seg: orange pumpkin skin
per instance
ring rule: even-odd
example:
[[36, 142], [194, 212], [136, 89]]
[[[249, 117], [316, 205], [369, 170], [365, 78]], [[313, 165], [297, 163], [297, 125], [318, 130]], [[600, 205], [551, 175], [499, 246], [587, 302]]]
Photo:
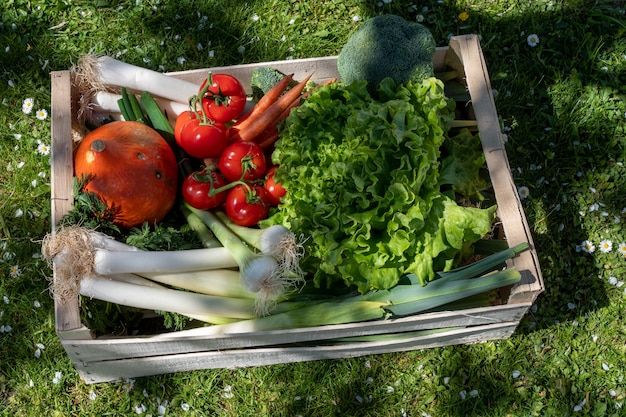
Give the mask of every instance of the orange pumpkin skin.
[[79, 178], [84, 175], [92, 175], [85, 189], [99, 196], [108, 206], [117, 209], [113, 222], [123, 227], [132, 227], [142, 225], [145, 221], [152, 223], [162, 220], [174, 205], [177, 194], [177, 161], [171, 148], [159, 133], [143, 123], [131, 121], [116, 121], [101, 126], [88, 133], [79, 144], [74, 156], [74, 174]]

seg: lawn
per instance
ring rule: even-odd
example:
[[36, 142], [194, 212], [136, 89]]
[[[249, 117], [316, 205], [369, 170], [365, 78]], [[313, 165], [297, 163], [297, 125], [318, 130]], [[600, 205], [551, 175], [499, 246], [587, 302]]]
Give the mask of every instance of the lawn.
[[[248, 1], [84, 0], [4, 0], [0, 6], [0, 354], [0, 416], [101, 416], [105, 415], [232, 416], [617, 416], [626, 415], [626, 228], [626, 2], [601, 0], [502, 0], [346, 1], [252, 0]], [[380, 13], [394, 13], [428, 26], [441, 47], [452, 34], [479, 34], [494, 89], [511, 168], [534, 237], [547, 287], [511, 339], [464, 346], [454, 346], [402, 353], [244, 369], [194, 371], [92, 385], [82, 383], [56, 336], [52, 301], [48, 288], [51, 271], [40, 256], [41, 240], [50, 229], [50, 71], [69, 69], [83, 53], [107, 54], [130, 63], [165, 72], [253, 62], [334, 55], [361, 22]]]

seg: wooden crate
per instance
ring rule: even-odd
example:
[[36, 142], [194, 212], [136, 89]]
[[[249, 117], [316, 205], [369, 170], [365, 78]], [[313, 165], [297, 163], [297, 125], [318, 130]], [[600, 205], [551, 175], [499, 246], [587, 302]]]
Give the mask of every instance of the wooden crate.
[[[80, 322], [78, 299], [65, 303], [55, 300], [56, 331], [71, 360], [86, 384], [174, 372], [214, 368], [231, 368], [315, 360], [354, 357], [364, 355], [404, 351], [458, 344], [464, 344], [510, 337], [539, 294], [543, 291], [543, 281], [531, 234], [510, 171], [486, 66], [478, 38], [474, 35], [452, 37], [449, 47], [438, 47], [434, 61], [436, 70], [457, 69], [460, 80], [466, 84], [471, 96], [471, 106], [477, 122], [498, 207], [498, 215], [505, 236], [511, 246], [526, 241], [532, 248], [511, 261], [522, 274], [522, 281], [513, 287], [502, 305], [480, 308], [422, 314], [390, 320], [219, 336], [205, 334], [202, 328], [145, 336], [97, 337]], [[72, 135], [76, 120], [76, 96], [70, 71], [58, 71], [51, 74], [52, 88], [52, 188], [51, 197], [53, 230], [59, 220], [72, 207]], [[336, 56], [214, 68], [213, 72], [227, 72], [247, 81], [252, 70], [259, 66], [268, 65], [301, 79], [312, 72], [315, 82], [336, 77]], [[418, 334], [399, 336], [383, 342], [352, 342], [334, 345], [330, 340], [345, 337], [410, 332], [425, 331]], [[173, 73], [169, 75], [199, 83], [206, 77], [207, 69]]]

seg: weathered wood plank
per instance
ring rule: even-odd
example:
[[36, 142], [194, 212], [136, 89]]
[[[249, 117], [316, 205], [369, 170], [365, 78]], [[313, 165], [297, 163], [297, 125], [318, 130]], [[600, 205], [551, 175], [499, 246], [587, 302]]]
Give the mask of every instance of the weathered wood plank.
[[452, 37], [450, 47], [460, 59], [465, 70], [465, 78], [472, 100], [472, 105], [478, 124], [481, 139], [491, 180], [498, 205], [498, 216], [502, 222], [507, 240], [511, 246], [524, 242], [528, 242], [533, 250], [525, 252], [512, 261], [522, 274], [522, 282], [511, 290], [510, 302], [533, 302], [543, 289], [543, 280], [541, 274], [532, 236], [518, 195], [516, 186], [513, 181], [501, 131], [486, 64], [480, 46], [478, 37], [474, 35]]
[[531, 305], [517, 304], [425, 314], [390, 320], [274, 331], [267, 331], [251, 333], [215, 335], [210, 334], [210, 328], [201, 328], [192, 330], [168, 333], [153, 336], [104, 338], [92, 340], [74, 340], [66, 339], [62, 342], [69, 354], [85, 362], [122, 359], [218, 350], [253, 348], [264, 346], [306, 342], [307, 343], [345, 337], [375, 335], [456, 327], [465, 327], [487, 325], [505, 322], [519, 322]]
[[461, 344], [469, 344], [511, 337], [517, 325], [516, 321], [448, 331], [429, 335], [401, 338], [393, 341], [349, 343], [334, 345], [316, 346], [291, 346], [189, 353], [189, 354], [159, 356], [146, 358], [132, 358], [125, 360], [90, 362], [80, 362], [75, 364], [83, 380], [89, 384], [166, 373], [221, 368], [236, 368], [320, 360], [349, 358], [370, 355], [430, 348]]
[[[312, 80], [319, 83], [339, 77], [336, 65], [337, 56], [328, 56], [326, 57], [286, 60], [263, 63], [257, 63], [218, 67], [168, 73], [168, 75], [198, 84], [201, 84], [207, 76], [208, 72], [217, 73], [228, 73], [238, 78], [243, 83], [247, 93], [250, 94], [251, 90], [247, 81], [250, 77], [254, 69], [261, 67], [271, 67], [286, 74], [294, 74], [294, 79], [299, 80], [303, 79], [310, 74], [312, 74]], [[433, 60], [433, 64], [436, 70], [443, 70], [445, 67], [445, 58], [448, 47], [438, 47]]]
[[[51, 210], [52, 232], [54, 232], [61, 217], [71, 210], [73, 202], [73, 151], [71, 135], [72, 127], [72, 85], [69, 71], [56, 71], [51, 73], [51, 88], [52, 92], [51, 103]], [[56, 330], [65, 331], [82, 327], [79, 317], [78, 299], [64, 302], [56, 297], [55, 302], [55, 308]], [[53, 276], [56, 276], [53, 267]]]

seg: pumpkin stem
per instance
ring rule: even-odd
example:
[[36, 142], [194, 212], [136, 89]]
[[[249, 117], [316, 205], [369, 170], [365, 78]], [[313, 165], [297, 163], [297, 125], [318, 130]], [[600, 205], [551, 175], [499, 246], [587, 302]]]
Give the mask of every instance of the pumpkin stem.
[[94, 140], [91, 145], [91, 150], [97, 152], [101, 152], [105, 150], [106, 146], [104, 141], [100, 140]]

